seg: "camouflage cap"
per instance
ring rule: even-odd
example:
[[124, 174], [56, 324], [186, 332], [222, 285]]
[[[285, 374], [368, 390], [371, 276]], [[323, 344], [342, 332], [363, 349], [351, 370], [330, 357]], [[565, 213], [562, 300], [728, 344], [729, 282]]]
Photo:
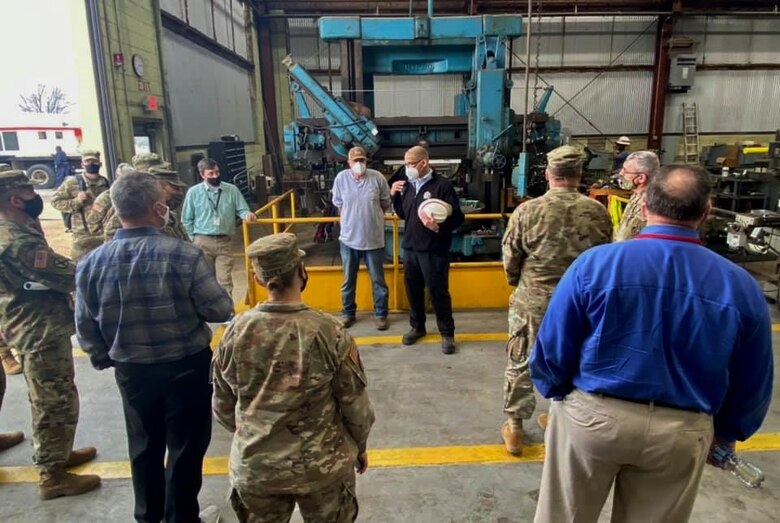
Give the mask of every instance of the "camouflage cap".
[[154, 175], [158, 179], [169, 183], [175, 185], [186, 187], [179, 177], [178, 172], [167, 168], [165, 162], [159, 166], [152, 166], [148, 168], [147, 173]]
[[13, 189], [27, 187], [33, 187], [30, 181], [27, 177], [24, 171], [12, 169], [8, 164], [0, 164], [0, 192], [8, 191]]
[[305, 256], [305, 252], [298, 248], [296, 235], [289, 233], [279, 233], [263, 237], [251, 243], [247, 249], [247, 256], [256, 262], [255, 267], [259, 266], [261, 277], [268, 278], [288, 273], [299, 264], [301, 257]]
[[96, 150], [92, 149], [84, 149], [80, 151], [81, 157], [82, 162], [89, 161], [96, 161], [100, 162], [100, 152]]
[[548, 166], [555, 167], [581, 167], [585, 159], [584, 153], [579, 149], [569, 145], [565, 145], [552, 150], [547, 153]]
[[129, 163], [122, 162], [116, 167], [115, 172], [115, 176], [121, 176], [130, 172], [132, 172], [135, 170], [132, 165], [128, 164]]
[[150, 167], [170, 168], [170, 163], [164, 161], [155, 153], [140, 153], [132, 157], [131, 163], [136, 170], [146, 172], [150, 172]]

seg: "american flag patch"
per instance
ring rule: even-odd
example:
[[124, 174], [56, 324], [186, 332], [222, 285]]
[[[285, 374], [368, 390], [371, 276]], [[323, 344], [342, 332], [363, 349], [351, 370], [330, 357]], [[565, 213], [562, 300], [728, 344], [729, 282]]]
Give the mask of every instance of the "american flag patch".
[[40, 250], [35, 252], [34, 268], [39, 269], [46, 268], [48, 264], [48, 257], [49, 253], [45, 250]]

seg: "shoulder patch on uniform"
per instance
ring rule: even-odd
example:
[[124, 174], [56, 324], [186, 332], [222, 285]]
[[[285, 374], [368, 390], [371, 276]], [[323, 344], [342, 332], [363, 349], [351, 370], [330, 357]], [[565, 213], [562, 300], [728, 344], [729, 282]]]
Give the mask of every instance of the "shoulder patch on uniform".
[[46, 268], [48, 264], [48, 260], [49, 252], [46, 250], [39, 250], [35, 252], [34, 264], [34, 268], [39, 269]]
[[103, 209], [104, 208], [100, 205], [99, 200], [95, 200], [92, 205], [91, 210], [98, 213], [102, 211]]
[[55, 257], [53, 261], [53, 264], [55, 268], [62, 269], [67, 269], [70, 265], [70, 260], [66, 258], [63, 258]]
[[352, 360], [355, 365], [362, 369], [362, 363], [360, 359], [358, 348], [356, 344], [353, 344], [349, 354], [349, 358]]

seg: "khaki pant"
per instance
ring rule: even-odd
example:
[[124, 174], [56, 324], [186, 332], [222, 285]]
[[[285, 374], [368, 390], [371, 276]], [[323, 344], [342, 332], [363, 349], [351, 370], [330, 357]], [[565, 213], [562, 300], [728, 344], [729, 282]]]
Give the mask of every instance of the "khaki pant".
[[193, 239], [193, 243], [202, 249], [207, 262], [216, 275], [217, 280], [221, 286], [225, 289], [232, 298], [232, 293], [233, 285], [232, 280], [233, 260], [231, 247], [232, 243], [230, 236], [209, 236], [196, 234]]
[[551, 402], [548, 426], [545, 435], [546, 452], [539, 497], [535, 518], [538, 523], [563, 522], [596, 522], [614, 482], [612, 522], [686, 522], [690, 517], [703, 469], [713, 436], [712, 417], [706, 414], [630, 402], [575, 390], [563, 400]]
[[254, 490], [250, 493], [240, 494], [233, 488], [230, 497], [230, 501], [240, 523], [281, 523], [290, 521], [296, 504], [298, 504], [304, 523], [353, 523], [358, 516], [358, 505], [355, 493], [355, 478], [354, 473], [350, 477], [318, 492], [298, 495], [264, 495], [261, 489]]

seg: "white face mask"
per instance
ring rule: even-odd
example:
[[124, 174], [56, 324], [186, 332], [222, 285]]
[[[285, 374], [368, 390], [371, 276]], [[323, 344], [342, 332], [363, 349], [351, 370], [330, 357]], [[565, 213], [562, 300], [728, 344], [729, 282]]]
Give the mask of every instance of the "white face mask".
[[405, 169], [405, 173], [408, 180], [412, 181], [418, 179], [420, 175], [419, 176], [419, 171], [414, 167], [406, 166]]
[[164, 221], [161, 227], [160, 226], [161, 229], [165, 227], [169, 223], [170, 219], [171, 212], [170, 208], [166, 204], [165, 208], [166, 210], [163, 216], [160, 216]]
[[366, 171], [366, 164], [361, 162], [356, 162], [351, 165], [351, 170], [354, 174], [354, 175], [359, 177], [363, 175]]

